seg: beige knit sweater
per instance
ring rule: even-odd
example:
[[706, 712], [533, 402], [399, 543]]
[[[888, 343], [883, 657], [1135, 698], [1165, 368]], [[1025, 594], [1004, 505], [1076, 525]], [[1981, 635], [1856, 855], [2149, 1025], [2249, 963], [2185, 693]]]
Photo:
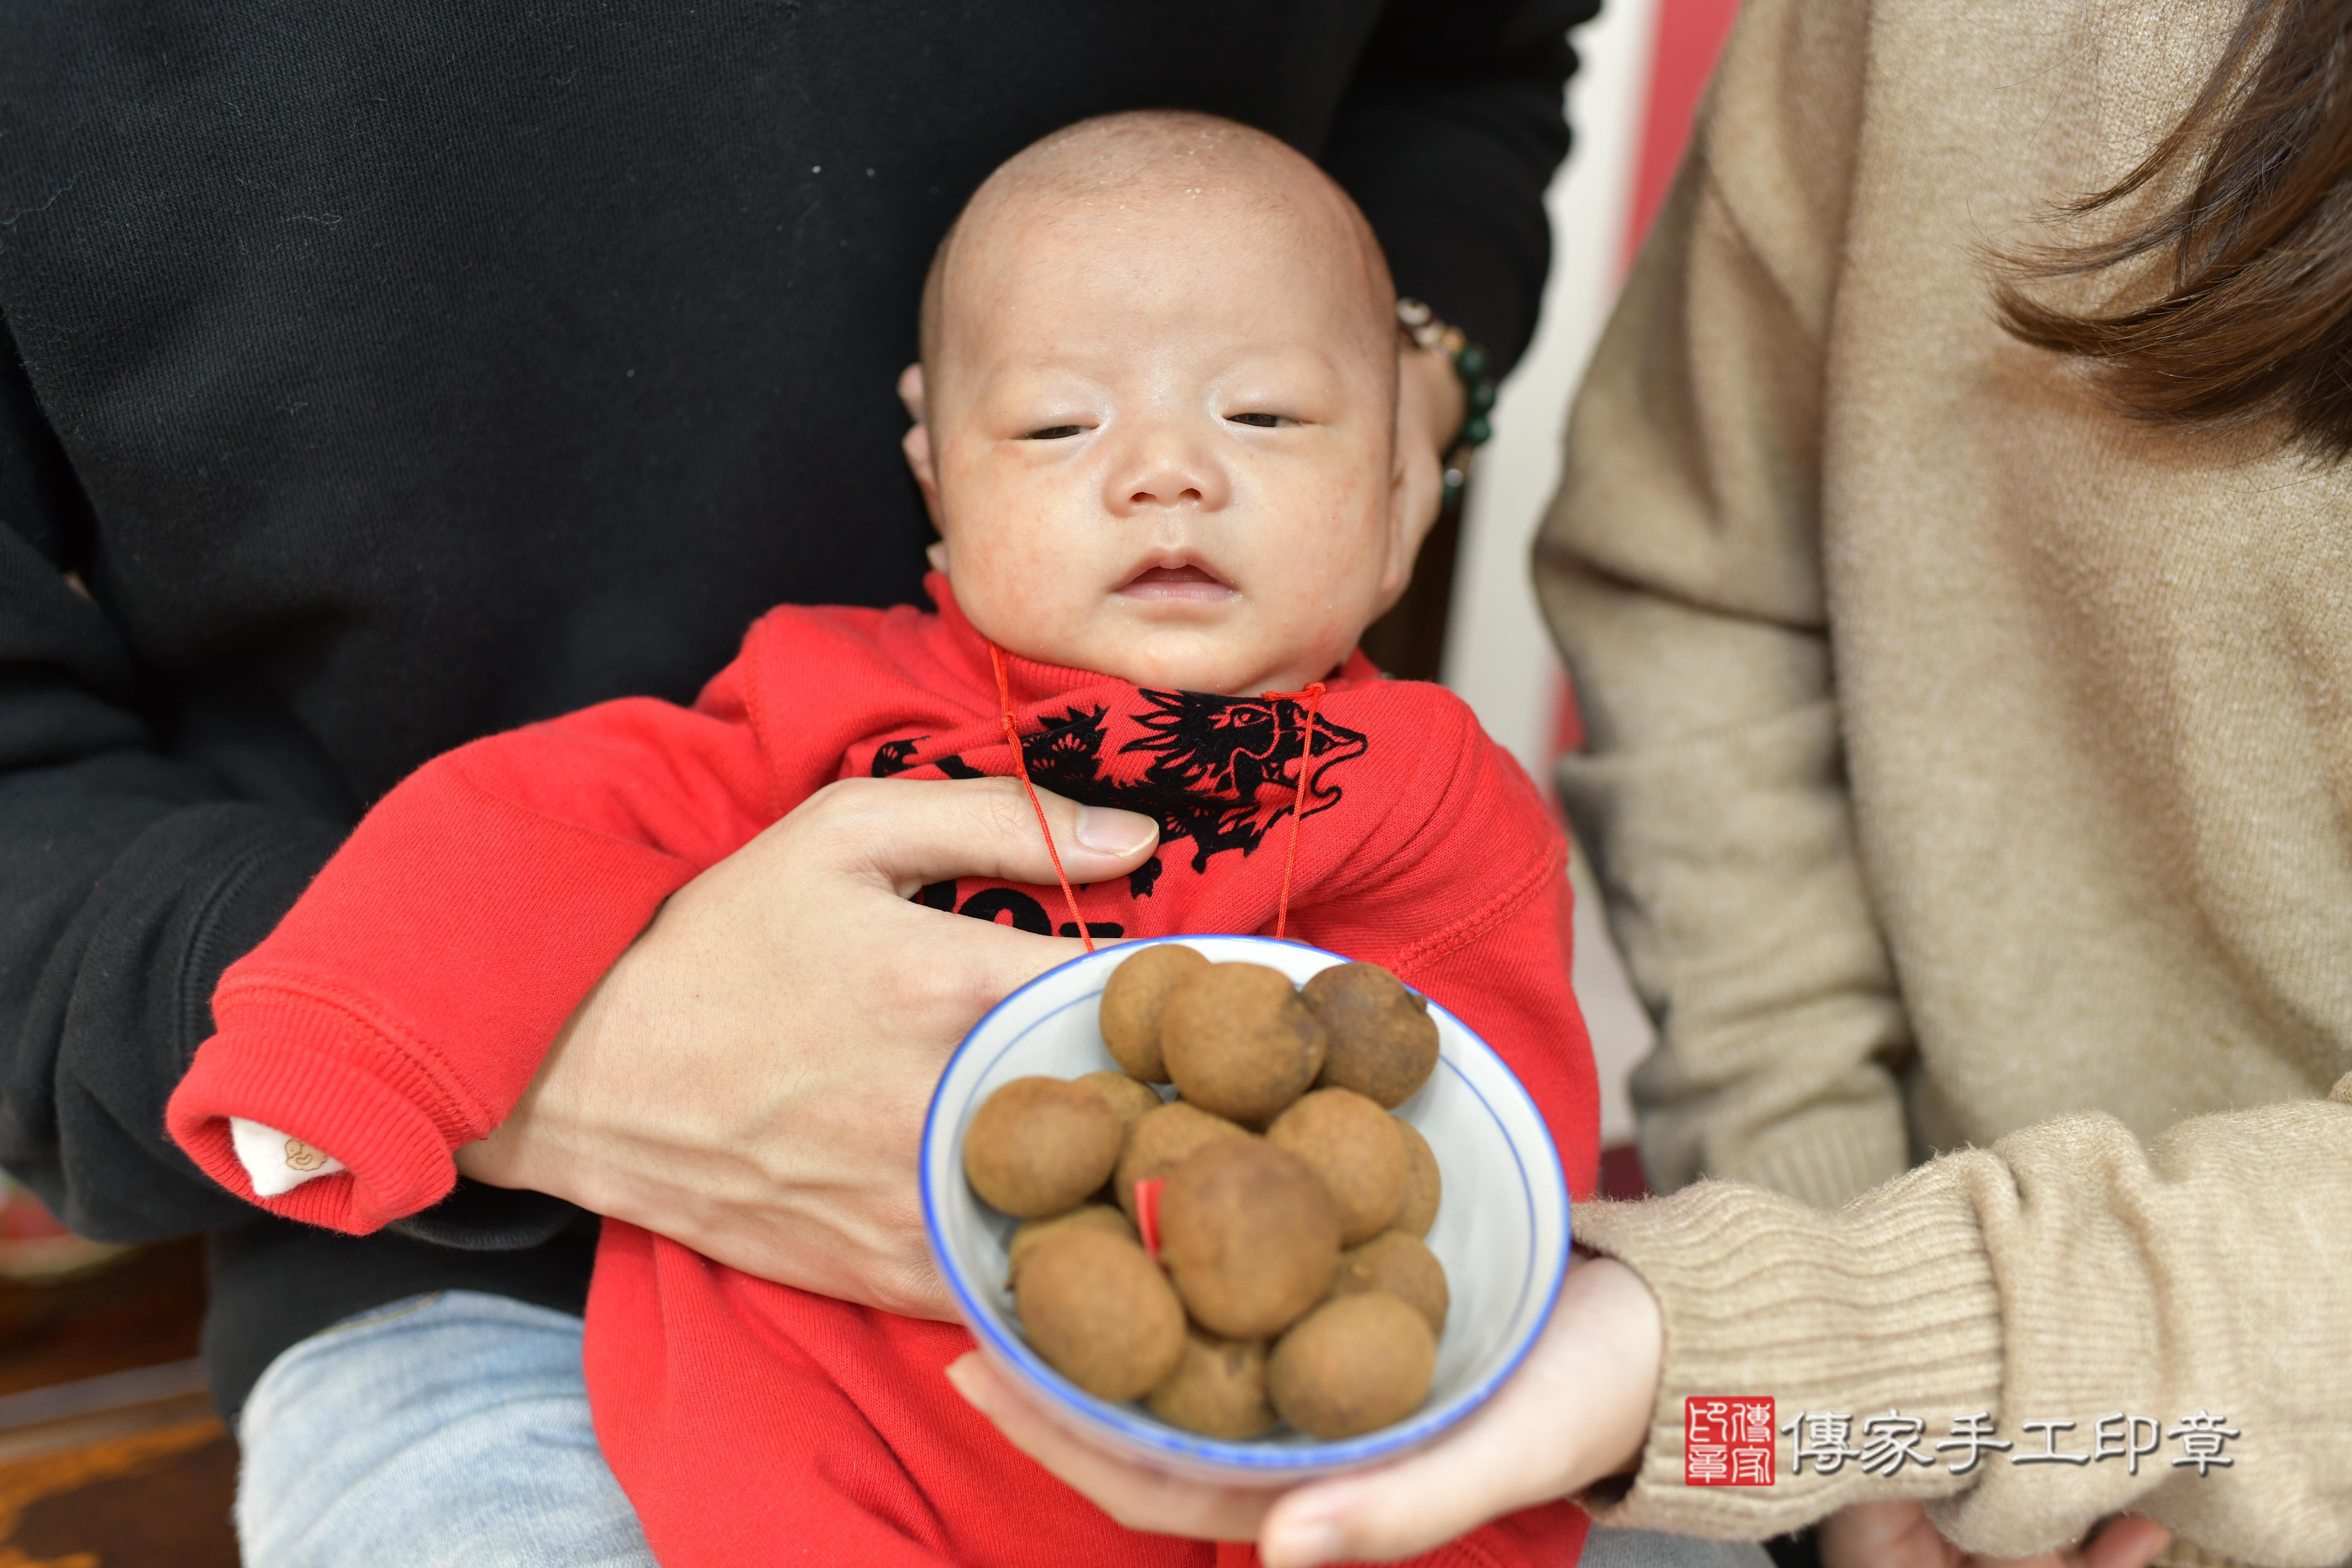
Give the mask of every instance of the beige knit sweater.
[[[2054, 201], [2108, 184], [2178, 118], [2237, 8], [2224, 0], [1749, 0], [1732, 37], [1687, 165], [1601, 348], [1570, 428], [1566, 481], [1538, 552], [1540, 584], [1592, 738], [1560, 776], [1663, 1043], [1637, 1077], [1646, 1164], [1672, 1199], [1579, 1209], [1581, 1239], [1638, 1268], [1664, 1310], [1664, 1382], [1640, 1475], [1607, 1522], [1761, 1537], [1864, 1498], [1927, 1497], [1953, 1541], [2001, 1556], [2050, 1548], [2126, 1510], [2174, 1528], [2173, 1560], [2319, 1565], [2352, 1556], [2352, 468], [2318, 468], [2264, 442], [2158, 435], [2106, 412], [2075, 366], [2007, 339], [1990, 314], [1985, 247], [2029, 237]], [[1780, 1411], [1841, 1414], [1921, 1417], [1928, 1449], [1961, 1414], [1986, 1412], [2015, 1448], [1956, 1477], [1957, 1449], [1889, 1477], [1808, 1466], [1765, 1489], [1683, 1486], [1685, 1395], [1770, 1394]], [[2201, 1478], [2177, 1437], [2140, 1462], [2018, 1465], [2052, 1443], [2089, 1453], [2102, 1416], [2152, 1416], [2169, 1435], [2201, 1410], [2241, 1434]]]

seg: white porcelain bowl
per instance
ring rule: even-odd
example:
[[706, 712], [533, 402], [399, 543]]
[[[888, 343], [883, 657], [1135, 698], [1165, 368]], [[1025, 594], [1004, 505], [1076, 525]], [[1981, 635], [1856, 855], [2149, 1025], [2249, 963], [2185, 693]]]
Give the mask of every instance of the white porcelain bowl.
[[[982, 1204], [965, 1181], [960, 1152], [974, 1110], [1004, 1082], [1036, 1074], [1067, 1079], [1115, 1066], [1097, 1031], [1097, 1000], [1112, 970], [1146, 942], [1115, 944], [1048, 972], [1007, 997], [972, 1029], [941, 1075], [922, 1140], [921, 1180], [929, 1238], [965, 1321], [986, 1353], [1065, 1426], [1103, 1447], [1167, 1472], [1225, 1483], [1286, 1483], [1393, 1458], [1426, 1443], [1478, 1407], [1518, 1365], [1548, 1319], [1566, 1266], [1570, 1246], [1568, 1197], [1558, 1155], [1535, 1104], [1497, 1056], [1442, 1006], [1430, 1005], [1440, 1030], [1441, 1061], [1430, 1082], [1397, 1110], [1430, 1142], [1442, 1169], [1444, 1201], [1427, 1242], [1446, 1270], [1452, 1300], [1429, 1399], [1406, 1421], [1353, 1439], [1322, 1443], [1286, 1429], [1244, 1443], [1203, 1437], [1159, 1422], [1138, 1404], [1114, 1405], [1083, 1392], [1054, 1371], [1024, 1343], [1004, 1284], [1007, 1242], [1016, 1222]], [[1217, 962], [1250, 962], [1278, 969], [1300, 982], [1344, 958], [1300, 944], [1249, 936], [1187, 936], [1177, 940]]]

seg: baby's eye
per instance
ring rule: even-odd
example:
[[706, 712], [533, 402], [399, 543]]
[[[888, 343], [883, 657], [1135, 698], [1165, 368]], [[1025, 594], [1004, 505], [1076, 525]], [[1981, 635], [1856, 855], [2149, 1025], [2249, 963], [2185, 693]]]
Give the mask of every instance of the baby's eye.
[[1263, 428], [1276, 428], [1286, 423], [1294, 423], [1276, 414], [1261, 412], [1246, 412], [1226, 416], [1228, 422]]
[[1027, 433], [1021, 438], [1028, 440], [1057, 440], [1084, 433], [1086, 427], [1078, 425], [1062, 425], [1041, 428]]

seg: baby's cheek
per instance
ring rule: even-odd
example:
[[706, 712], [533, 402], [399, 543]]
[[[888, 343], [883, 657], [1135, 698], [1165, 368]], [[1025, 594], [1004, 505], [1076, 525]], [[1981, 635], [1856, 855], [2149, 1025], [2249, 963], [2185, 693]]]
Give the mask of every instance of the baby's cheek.
[[1327, 597], [1361, 590], [1378, 580], [1385, 555], [1386, 536], [1385, 515], [1376, 516], [1360, 494], [1343, 497], [1328, 507], [1294, 542], [1290, 555], [1297, 570], [1311, 574]]
[[1087, 574], [1084, 564], [1070, 559], [1072, 552], [1051, 539], [1012, 529], [989, 533], [982, 548], [967, 553], [961, 545], [951, 557], [950, 583], [964, 614], [982, 634], [1003, 646], [1029, 656], [1058, 662], [1066, 661], [1073, 640], [1085, 636], [1086, 605], [1081, 591]]
[[1375, 521], [1358, 510], [1335, 520], [1324, 534], [1320, 563], [1322, 589], [1319, 618], [1326, 635], [1339, 641], [1344, 652], [1380, 612], [1383, 583], [1391, 557], [1385, 517]]

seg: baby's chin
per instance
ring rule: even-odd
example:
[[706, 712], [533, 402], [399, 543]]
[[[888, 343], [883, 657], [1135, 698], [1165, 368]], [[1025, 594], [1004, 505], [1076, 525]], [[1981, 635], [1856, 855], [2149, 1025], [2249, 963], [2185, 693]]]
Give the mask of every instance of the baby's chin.
[[1270, 689], [1294, 689], [1316, 676], [1298, 672], [1318, 668], [1316, 650], [1287, 646], [1289, 639], [1275, 637], [1243, 595], [1213, 605], [1112, 594], [1097, 602], [1091, 613], [1074, 606], [1060, 625], [1048, 626], [1034, 620], [1006, 627], [997, 641], [1009, 651], [1044, 663], [1090, 671], [1143, 687], [1254, 697]]
[[1270, 689], [1286, 689], [1301, 682], [1287, 679], [1290, 672], [1313, 661], [1293, 650], [1263, 648], [1245, 637], [1217, 637], [1213, 634], [1164, 632], [1090, 640], [1089, 657], [1067, 662], [1149, 689], [1177, 689], [1254, 698]]

